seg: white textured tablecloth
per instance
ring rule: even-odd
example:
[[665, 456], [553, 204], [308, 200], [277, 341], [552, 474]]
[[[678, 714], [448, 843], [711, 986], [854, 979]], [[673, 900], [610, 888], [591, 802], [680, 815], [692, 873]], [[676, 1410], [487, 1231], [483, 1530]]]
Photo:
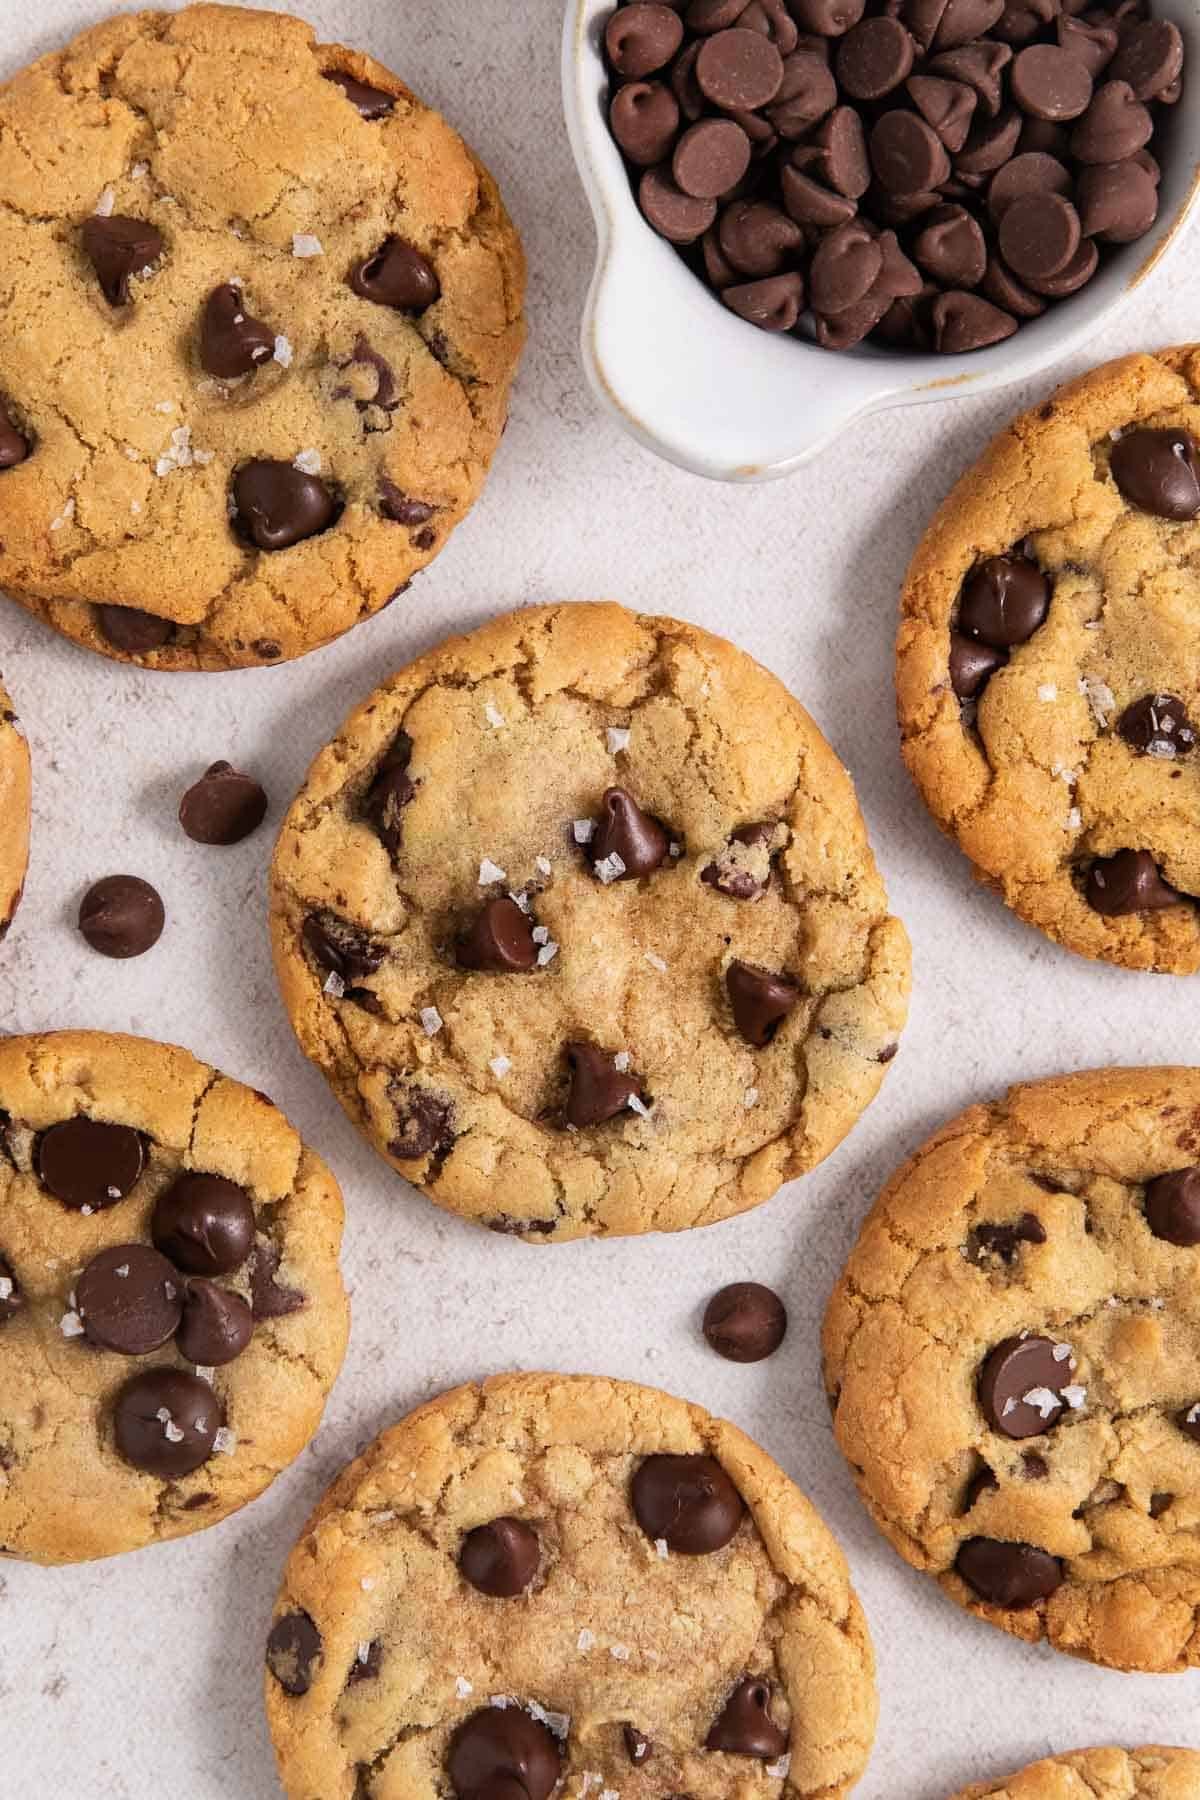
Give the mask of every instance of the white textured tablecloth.
[[[279, 1570], [306, 1513], [336, 1469], [382, 1427], [447, 1384], [508, 1367], [595, 1371], [661, 1385], [731, 1417], [763, 1443], [820, 1507], [847, 1550], [878, 1648], [882, 1714], [862, 1800], [936, 1800], [967, 1780], [1091, 1742], [1200, 1742], [1200, 1677], [1121, 1677], [1024, 1646], [968, 1618], [897, 1558], [867, 1521], [833, 1442], [818, 1376], [818, 1328], [828, 1290], [880, 1181], [943, 1117], [1013, 1081], [1109, 1062], [1200, 1061], [1195, 985], [1089, 965], [1050, 945], [983, 892], [926, 815], [898, 759], [891, 672], [896, 589], [929, 510], [1002, 420], [1050, 380], [984, 400], [963, 399], [868, 420], [789, 482], [756, 489], [722, 490], [661, 465], [623, 436], [585, 390], [575, 343], [594, 239], [562, 127], [558, 83], [560, 0], [310, 0], [296, 6], [325, 36], [368, 48], [460, 127], [497, 175], [529, 249], [531, 341], [508, 433], [482, 503], [411, 596], [322, 653], [276, 669], [208, 677], [144, 675], [84, 654], [0, 600], [0, 665], [32, 740], [36, 834], [26, 900], [0, 959], [4, 1030], [86, 1026], [171, 1038], [270, 1094], [332, 1163], [347, 1196], [345, 1267], [355, 1306], [350, 1353], [315, 1445], [253, 1508], [185, 1541], [83, 1569], [0, 1565], [0, 1800], [64, 1795], [76, 1800], [270, 1800], [278, 1791], [260, 1701], [262, 1644]], [[757, 1213], [707, 1232], [538, 1251], [469, 1229], [420, 1198], [369, 1152], [295, 1046], [274, 989], [264, 921], [270, 829], [226, 852], [190, 844], [174, 822], [179, 793], [211, 760], [226, 756], [265, 781], [277, 821], [316, 749], [376, 681], [445, 634], [522, 601], [599, 596], [687, 618], [729, 636], [772, 668], [806, 703], [853, 772], [893, 901], [915, 941], [913, 1017], [881, 1098], [835, 1157]], [[148, 877], [166, 897], [168, 930], [152, 954], [124, 965], [90, 954], [72, 928], [82, 887], [116, 868]], [[793, 1324], [782, 1352], [759, 1367], [736, 1368], [710, 1354], [698, 1333], [698, 1309], [716, 1285], [747, 1276], [783, 1291]], [[1200, 335], [1196, 235], [1094, 348], [1096, 357]], [[103, 15], [103, 0], [0, 0], [0, 76]]]

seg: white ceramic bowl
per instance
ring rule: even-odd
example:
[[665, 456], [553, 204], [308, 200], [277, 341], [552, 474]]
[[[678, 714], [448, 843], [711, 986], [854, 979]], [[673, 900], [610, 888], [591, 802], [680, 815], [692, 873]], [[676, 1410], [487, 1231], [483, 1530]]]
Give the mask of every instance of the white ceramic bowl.
[[582, 325], [584, 367], [597, 394], [635, 438], [667, 459], [702, 476], [729, 481], [763, 481], [792, 472], [856, 419], [872, 411], [996, 388], [1049, 367], [1081, 346], [1127, 299], [1179, 238], [1200, 189], [1200, 0], [1153, 0], [1155, 13], [1174, 19], [1184, 34], [1189, 61], [1188, 90], [1170, 116], [1170, 137], [1164, 140], [1160, 215], [1152, 231], [1138, 242], [1106, 257], [1100, 273], [1080, 293], [1051, 307], [1005, 342], [970, 355], [942, 356], [897, 353], [870, 347], [834, 354], [795, 337], [764, 333], [730, 313], [642, 218], [606, 118], [609, 83], [601, 48], [602, 31], [616, 0], [568, 0], [563, 63], [565, 111], [572, 147], [596, 221], [599, 254]]

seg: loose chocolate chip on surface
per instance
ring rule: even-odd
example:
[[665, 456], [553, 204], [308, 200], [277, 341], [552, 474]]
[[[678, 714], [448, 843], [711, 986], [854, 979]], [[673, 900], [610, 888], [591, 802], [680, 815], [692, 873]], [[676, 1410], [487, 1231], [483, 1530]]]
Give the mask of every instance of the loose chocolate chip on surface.
[[22, 1304], [22, 1297], [20, 1285], [7, 1258], [0, 1254], [0, 1326], [16, 1315]]
[[767, 1679], [747, 1675], [738, 1682], [706, 1738], [706, 1749], [772, 1761], [781, 1756], [788, 1748], [788, 1733], [775, 1723], [770, 1714], [772, 1687]]
[[949, 671], [952, 689], [960, 699], [975, 699], [993, 674], [1007, 663], [1008, 657], [1005, 651], [974, 641], [958, 632], [952, 632], [949, 659]]
[[295, 1698], [307, 1693], [313, 1678], [315, 1664], [322, 1654], [322, 1638], [311, 1617], [305, 1611], [292, 1611], [280, 1617], [271, 1627], [266, 1646], [266, 1665], [286, 1693]]
[[374, 254], [353, 267], [349, 279], [351, 289], [362, 298], [403, 312], [422, 313], [439, 299], [441, 292], [440, 282], [431, 262], [413, 246], [396, 237], [389, 237]]
[[737, 1488], [716, 1459], [702, 1454], [663, 1454], [646, 1457], [632, 1478], [631, 1497], [634, 1514], [644, 1533], [653, 1540], [664, 1540], [671, 1551], [687, 1555], [706, 1555], [722, 1549], [734, 1538], [746, 1510]]
[[683, 41], [683, 24], [676, 9], [664, 4], [641, 4], [625, 4], [612, 14], [606, 27], [605, 46], [609, 60], [616, 72], [627, 79], [638, 80], [664, 67], [675, 56]]
[[563, 1762], [558, 1742], [547, 1726], [534, 1719], [518, 1705], [510, 1704], [503, 1708], [486, 1706], [467, 1718], [456, 1730], [450, 1744], [446, 1769], [459, 1800], [478, 1800], [479, 1795], [494, 1794], [496, 1800], [523, 1794], [530, 1800], [546, 1800], [560, 1779]]
[[271, 327], [248, 314], [242, 288], [232, 283], [225, 283], [213, 290], [205, 304], [201, 322], [200, 347], [201, 364], [208, 374], [223, 379], [233, 379], [250, 373], [274, 358], [276, 334]]
[[145, 655], [163, 646], [170, 638], [174, 627], [172, 621], [137, 609], [110, 605], [101, 605], [96, 608], [98, 623], [102, 634], [113, 647], [130, 656]]
[[103, 878], [88, 889], [79, 905], [78, 928], [90, 947], [109, 958], [128, 959], [142, 955], [156, 944], [165, 926], [165, 911], [161, 897], [151, 885], [140, 878], [119, 874]]
[[570, 1072], [570, 1085], [566, 1109], [566, 1123], [581, 1129], [606, 1122], [627, 1109], [633, 1099], [641, 1099], [641, 1084], [635, 1075], [618, 1069], [612, 1054], [584, 1041], [567, 1042], [564, 1052]]
[[510, 897], [504, 896], [487, 901], [456, 944], [456, 958], [460, 967], [477, 971], [504, 973], [528, 971], [536, 966], [539, 949], [533, 938], [534, 923]]
[[479, 1591], [496, 1598], [512, 1598], [526, 1591], [538, 1573], [541, 1556], [540, 1542], [536, 1531], [523, 1521], [510, 1517], [501, 1517], [472, 1529], [464, 1539], [459, 1558], [459, 1567], [466, 1580]]
[[652, 1742], [636, 1727], [628, 1723], [623, 1726], [623, 1740], [629, 1761], [637, 1768], [649, 1760], [653, 1752]]
[[365, 931], [329, 911], [310, 913], [305, 919], [301, 935], [305, 947], [318, 965], [348, 984], [358, 982], [377, 972], [383, 963], [386, 953], [383, 947], [375, 943]]
[[1200, 1167], [1192, 1166], [1157, 1177], [1147, 1185], [1145, 1197], [1145, 1218], [1155, 1237], [1180, 1247], [1200, 1246]]
[[261, 824], [266, 815], [268, 804], [266, 793], [257, 781], [233, 768], [227, 761], [218, 761], [209, 767], [202, 778], [187, 790], [180, 803], [179, 819], [184, 832], [194, 841], [208, 845], [228, 846], [241, 842]]
[[91, 1259], [77, 1279], [75, 1304], [90, 1343], [127, 1356], [140, 1356], [156, 1349], [176, 1333], [182, 1313], [182, 1281], [171, 1263], [159, 1252], [144, 1245], [133, 1243], [106, 1248]]
[[415, 796], [417, 788], [407, 773], [413, 752], [412, 738], [402, 730], [394, 741], [370, 787], [363, 810], [389, 853], [394, 855], [399, 851], [402, 835], [402, 812]]
[[1197, 736], [1182, 702], [1176, 696], [1165, 694], [1148, 694], [1130, 704], [1121, 715], [1117, 724], [1119, 735], [1133, 748], [1143, 753], [1169, 760], [1188, 753], [1195, 748]]
[[800, 986], [782, 974], [763, 969], [736, 959], [727, 969], [725, 981], [736, 1027], [745, 1041], [757, 1047], [764, 1047], [772, 1041], [780, 1025], [793, 1010], [800, 996]]
[[78, 1116], [49, 1127], [39, 1136], [35, 1156], [36, 1173], [41, 1184], [63, 1203], [77, 1210], [101, 1211], [126, 1197], [136, 1185], [144, 1167], [145, 1153], [141, 1134], [129, 1127]]
[[[588, 849], [590, 860], [599, 873], [609, 873], [610, 879], [633, 880], [647, 876], [659, 868], [668, 858], [670, 846], [668, 834], [659, 821], [643, 810], [627, 791], [617, 786], [605, 791], [599, 821]], [[621, 867], [615, 868], [614, 858], [618, 859]]]
[[1018, 1440], [1047, 1433], [1060, 1420], [1068, 1404], [1061, 1391], [1073, 1381], [1073, 1359], [1068, 1348], [1040, 1335], [1007, 1338], [993, 1349], [983, 1364], [979, 1382], [979, 1400], [991, 1428], [1007, 1437]]
[[610, 109], [610, 124], [613, 135], [628, 160], [639, 167], [650, 167], [664, 160], [670, 153], [680, 126], [681, 109], [671, 89], [659, 81], [651, 82], [629, 82], [616, 91]]
[[286, 1316], [303, 1308], [306, 1304], [306, 1297], [302, 1292], [278, 1282], [277, 1276], [281, 1257], [274, 1245], [261, 1241], [256, 1246], [250, 1266], [251, 1310], [254, 1321]]
[[259, 549], [268, 552], [279, 552], [323, 532], [335, 520], [339, 508], [327, 484], [320, 478], [297, 468], [292, 462], [262, 459], [249, 462], [236, 473], [233, 484], [234, 522], [236, 531]]
[[250, 1198], [244, 1188], [220, 1176], [198, 1172], [186, 1172], [158, 1196], [153, 1213], [151, 1231], [154, 1244], [176, 1267], [189, 1273], [209, 1276], [234, 1272], [244, 1263], [254, 1242], [254, 1213]]
[[251, 1308], [241, 1296], [204, 1277], [188, 1277], [183, 1286], [183, 1313], [177, 1336], [178, 1350], [187, 1360], [201, 1367], [224, 1365], [232, 1361], [245, 1350], [253, 1335], [254, 1319]]
[[219, 1403], [213, 1389], [199, 1377], [180, 1371], [165, 1368], [147, 1370], [129, 1379], [116, 1398], [113, 1419], [116, 1448], [128, 1463], [163, 1480], [178, 1480], [194, 1471], [212, 1456], [217, 1431], [222, 1423]]
[[1031, 1545], [977, 1537], [966, 1540], [960, 1547], [955, 1566], [957, 1572], [981, 1600], [1008, 1610], [1024, 1609], [1050, 1598], [1062, 1584], [1063, 1568], [1059, 1559], [1044, 1550]]
[[772, 1355], [782, 1344], [787, 1328], [787, 1313], [782, 1301], [772, 1289], [756, 1282], [737, 1282], [722, 1288], [708, 1301], [703, 1320], [704, 1336], [711, 1347], [727, 1360], [740, 1363], [756, 1363]]
[[1180, 902], [1183, 896], [1163, 880], [1153, 856], [1149, 851], [1127, 849], [1093, 863], [1086, 878], [1085, 894], [1088, 904], [1097, 912], [1110, 918], [1166, 908]]
[[453, 1107], [449, 1099], [425, 1089], [397, 1081], [391, 1088], [396, 1118], [396, 1132], [387, 1145], [389, 1153], [400, 1161], [419, 1161], [427, 1156], [445, 1154], [454, 1142]]
[[1035, 563], [1023, 556], [1012, 554], [987, 558], [972, 569], [964, 582], [958, 620], [959, 633], [997, 649], [1009, 649], [1027, 641], [1044, 621], [1049, 608], [1051, 591], [1048, 580]]
[[344, 72], [328, 72], [324, 78], [340, 87], [347, 98], [365, 120], [376, 121], [390, 114], [394, 107], [394, 96], [380, 89], [360, 81]]
[[1045, 1227], [1035, 1214], [1027, 1212], [1011, 1223], [983, 1223], [972, 1229], [967, 1241], [968, 1259], [980, 1266], [985, 1265], [990, 1258], [995, 1258], [1009, 1266], [1015, 1262], [1022, 1244], [1043, 1244], [1048, 1240]]
[[0, 471], [6, 470], [18, 465], [26, 460], [30, 453], [30, 442], [13, 421], [5, 404], [0, 401]]
[[1187, 522], [1200, 515], [1200, 456], [1194, 436], [1182, 428], [1141, 427], [1124, 432], [1111, 447], [1110, 468], [1118, 489], [1127, 500], [1142, 510], [1173, 521]]
[[82, 231], [83, 249], [93, 266], [103, 294], [112, 306], [126, 305], [130, 298], [130, 277], [148, 273], [163, 253], [163, 237], [156, 227], [146, 221], [116, 214], [107, 217], [93, 216], [85, 221]]

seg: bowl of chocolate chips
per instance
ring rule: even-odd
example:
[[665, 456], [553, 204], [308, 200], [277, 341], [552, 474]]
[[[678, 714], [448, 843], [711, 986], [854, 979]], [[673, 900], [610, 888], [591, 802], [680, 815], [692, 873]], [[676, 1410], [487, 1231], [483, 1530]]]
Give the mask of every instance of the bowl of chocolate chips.
[[598, 228], [598, 258], [583, 325], [584, 360], [595, 391], [641, 442], [677, 464], [714, 479], [751, 481], [790, 473], [863, 413], [991, 388], [1034, 374], [1077, 349], [1177, 244], [1200, 187], [1200, 106], [1188, 91], [1190, 57], [1200, 66], [1200, 0], [620, 0], [570, 0], [563, 49], [568, 131]]

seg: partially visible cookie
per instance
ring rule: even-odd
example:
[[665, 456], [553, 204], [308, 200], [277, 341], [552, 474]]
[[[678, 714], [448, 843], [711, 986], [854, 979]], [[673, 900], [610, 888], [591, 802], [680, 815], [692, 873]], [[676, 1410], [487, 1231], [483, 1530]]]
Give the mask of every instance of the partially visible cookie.
[[955, 1796], [955, 1800], [1096, 1800], [1099, 1795], [1105, 1800], [1200, 1800], [1200, 1754], [1193, 1750], [1150, 1746], [1127, 1751], [1119, 1748], [1095, 1748], [1048, 1758], [1029, 1766], [1007, 1779], [974, 1783]]
[[935, 819], [963, 848], [979, 874], [1019, 915], [1074, 951], [1130, 967], [1184, 974], [1200, 969], [1200, 491], [1200, 349], [1191, 347], [1128, 357], [1098, 368], [1015, 420], [952, 491], [915, 554], [904, 591], [898, 653], [899, 712], [906, 761]]
[[890, 1181], [870, 1214], [830, 1303], [824, 1330], [825, 1375], [838, 1439], [871, 1515], [896, 1549], [967, 1610], [1008, 1632], [1113, 1668], [1158, 1673], [1200, 1666], [1200, 1089], [1200, 1069], [1109, 1069], [1022, 1085], [994, 1104], [975, 1106], [942, 1128]]
[[904, 928], [890, 914], [849, 776], [807, 714], [775, 678], [733, 646], [686, 623], [585, 603], [520, 610], [432, 651], [379, 687], [316, 760], [285, 822], [274, 857], [271, 908], [276, 965], [295, 1031], [350, 1115], [394, 1166], [449, 1210], [532, 1243], [705, 1225], [756, 1205], [830, 1154], [881, 1086], [906, 1014], [910, 954]]
[[347, 1306], [338, 1268], [343, 1202], [330, 1172], [268, 1100], [174, 1047], [103, 1033], [66, 1032], [0, 1040], [0, 1554], [60, 1564], [110, 1555], [210, 1526], [258, 1495], [297, 1455], [314, 1432], [346, 1347]]
[[289, 1559], [267, 1646], [266, 1705], [285, 1790], [295, 1800], [431, 1800], [440, 1795], [578, 1799], [608, 1791], [635, 1800], [685, 1793], [697, 1800], [844, 1795], [862, 1774], [875, 1730], [876, 1702], [871, 1641], [840, 1550], [813, 1508], [763, 1451], [734, 1427], [659, 1391], [599, 1378], [523, 1373], [459, 1389], [434, 1400], [382, 1435], [330, 1487]]
[[175, 12], [123, 13], [44, 57], [0, 89], [0, 256], [8, 276], [0, 310], [0, 587], [62, 633], [108, 656], [161, 669], [218, 669], [276, 663], [326, 643], [394, 599], [437, 553], [478, 496], [506, 419], [508, 392], [523, 343], [524, 264], [519, 240], [489, 174], [450, 126], [389, 71], [359, 51], [317, 43], [305, 22], [282, 13], [200, 4]]
[[6, 935], [21, 898], [27, 868], [30, 825], [30, 762], [28, 746], [6, 691], [0, 684], [0, 941]]

